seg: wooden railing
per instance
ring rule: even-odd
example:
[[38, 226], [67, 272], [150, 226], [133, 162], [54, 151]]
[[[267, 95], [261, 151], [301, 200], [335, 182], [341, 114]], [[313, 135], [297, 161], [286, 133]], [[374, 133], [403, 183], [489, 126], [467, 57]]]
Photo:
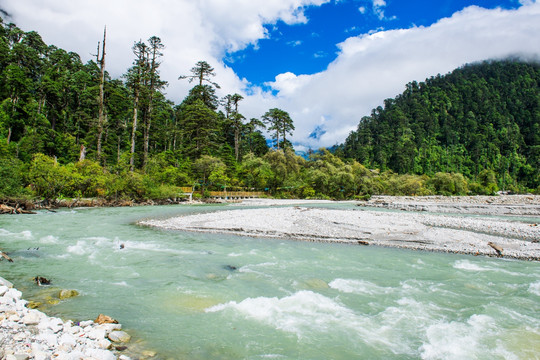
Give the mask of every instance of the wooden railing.
[[[256, 198], [264, 196], [265, 194], [264, 192], [250, 191], [209, 191], [210, 197], [219, 198]], [[192, 187], [180, 187], [183, 194], [191, 196], [194, 191]]]
[[264, 192], [244, 191], [211, 191], [209, 192], [211, 197], [226, 198], [255, 198], [260, 197], [264, 195]]

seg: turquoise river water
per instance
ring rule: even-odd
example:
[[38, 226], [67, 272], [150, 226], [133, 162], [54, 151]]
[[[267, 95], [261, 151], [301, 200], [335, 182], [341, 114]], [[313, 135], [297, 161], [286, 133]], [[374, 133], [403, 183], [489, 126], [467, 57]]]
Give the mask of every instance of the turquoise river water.
[[159, 359], [520, 359], [540, 359], [540, 263], [532, 262], [371, 247], [170, 231], [138, 226], [136, 221], [147, 218], [161, 218], [190, 213], [225, 209], [224, 205], [79, 209], [0, 217], [0, 248], [12, 255], [14, 263], [0, 262], [0, 275], [13, 282], [26, 299], [44, 299], [47, 288], [36, 286], [31, 279], [37, 275], [52, 279], [54, 288], [77, 289], [81, 295], [44, 308], [48, 314], [76, 320], [94, 319], [100, 312], [115, 317], [146, 348], [156, 351]]

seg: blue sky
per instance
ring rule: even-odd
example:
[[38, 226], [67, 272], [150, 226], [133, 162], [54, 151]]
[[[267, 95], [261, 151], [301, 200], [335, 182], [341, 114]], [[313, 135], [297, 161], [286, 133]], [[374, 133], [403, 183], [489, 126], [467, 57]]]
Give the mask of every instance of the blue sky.
[[227, 54], [224, 58], [224, 63], [233, 68], [236, 74], [254, 84], [262, 86], [267, 82], [273, 81], [276, 75], [287, 72], [298, 74], [312, 74], [325, 70], [329, 63], [336, 59], [338, 55], [337, 45], [350, 37], [375, 31], [408, 28], [415, 26], [428, 26], [469, 6], [474, 5], [489, 9], [497, 8], [514, 9], [520, 7], [520, 2], [513, 0], [441, 0], [437, 1], [423, 0], [387, 0], [384, 6], [374, 7], [372, 1], [352, 0], [330, 1], [320, 6], [310, 6], [304, 11], [308, 22], [289, 25], [283, 21], [264, 25], [268, 37], [250, 45], [244, 50]]
[[158, 35], [166, 46], [160, 76], [169, 83], [165, 95], [176, 103], [181, 102], [193, 84], [178, 79], [179, 75], [187, 74], [196, 61], [205, 60], [213, 66], [217, 75], [214, 80], [221, 85], [218, 96], [236, 93], [244, 95], [239, 111], [248, 119], [261, 117], [267, 110], [276, 107], [289, 112], [296, 128], [291, 139], [297, 149], [317, 148], [342, 143], [350, 132], [356, 128], [360, 119], [385, 100], [403, 92], [406, 84], [412, 81], [422, 81], [431, 76], [447, 73], [467, 63], [518, 56], [528, 59], [540, 60], [540, 0], [224, 0], [46, 0], [2, 0], [0, 7], [12, 15], [10, 19], [25, 31], [37, 30], [46, 42], [80, 54], [84, 62], [90, 60], [103, 33], [103, 27], [107, 24], [107, 71], [118, 79], [133, 63], [132, 45], [136, 41]]

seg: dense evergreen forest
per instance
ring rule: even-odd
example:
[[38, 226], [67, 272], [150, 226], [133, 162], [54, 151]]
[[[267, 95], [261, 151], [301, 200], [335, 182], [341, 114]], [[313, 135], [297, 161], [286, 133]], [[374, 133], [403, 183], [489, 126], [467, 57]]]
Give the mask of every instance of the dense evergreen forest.
[[[539, 186], [538, 163], [540, 158], [538, 66], [507, 61], [465, 67], [448, 76], [433, 78], [422, 84], [410, 83], [403, 95], [385, 102], [385, 109], [379, 108], [361, 122], [358, 131], [334, 152], [323, 149], [311, 153], [308, 160], [296, 155], [288, 139], [294, 130], [294, 122], [286, 111], [274, 107], [258, 118], [247, 119], [241, 114], [243, 97], [235, 93], [218, 98], [214, 69], [206, 61], [198, 61], [191, 70], [179, 69], [179, 81], [189, 81], [194, 86], [178, 104], [165, 98], [167, 84], [160, 76], [160, 66], [166, 47], [157, 36], [133, 43], [133, 64], [120, 79], [112, 79], [106, 69], [106, 32], [98, 45], [94, 60], [83, 63], [79, 55], [44, 43], [37, 31], [26, 32], [0, 19], [0, 197], [54, 200], [64, 198], [99, 197], [111, 201], [177, 198], [181, 186], [194, 186], [202, 197], [209, 190], [263, 190], [270, 196], [338, 199], [368, 196], [372, 194], [444, 194], [493, 193], [502, 187], [522, 191], [534, 190]], [[269, 149], [265, 134], [273, 139]]]
[[345, 157], [352, 158], [367, 166], [401, 173], [434, 175], [438, 172], [461, 173], [469, 180], [486, 182], [486, 177], [490, 177], [492, 186], [516, 191], [539, 188], [540, 182], [540, 64], [507, 60], [503, 61], [490, 61], [465, 66], [445, 76], [435, 76], [421, 83], [412, 82], [407, 85], [404, 93], [393, 99], [385, 100], [384, 107], [378, 107], [360, 121], [358, 129], [350, 134], [341, 148]]

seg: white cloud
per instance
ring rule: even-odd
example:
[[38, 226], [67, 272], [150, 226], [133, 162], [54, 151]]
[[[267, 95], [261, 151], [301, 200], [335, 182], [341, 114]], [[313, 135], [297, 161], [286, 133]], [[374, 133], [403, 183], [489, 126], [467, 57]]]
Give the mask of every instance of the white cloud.
[[386, 3], [385, 0], [373, 0], [373, 10], [374, 12], [379, 18], [381, 20], [385, 18], [384, 8], [386, 7]]
[[[540, 3], [536, 3], [514, 10], [488, 10], [477, 7], [469, 7], [428, 27], [416, 27], [408, 29], [384, 31], [350, 38], [338, 45], [340, 50], [338, 57], [325, 71], [317, 74], [297, 76], [293, 74], [278, 75], [272, 85], [274, 89], [280, 90], [278, 107], [288, 110], [296, 124], [295, 141], [309, 144], [313, 147], [334, 145], [342, 142], [351, 130], [355, 129], [361, 117], [370, 114], [371, 109], [383, 104], [384, 99], [393, 97], [404, 91], [404, 85], [413, 80], [421, 81], [439, 73], [444, 74], [466, 63], [518, 54], [540, 56], [537, 37], [540, 32]], [[307, 137], [320, 122], [321, 116], [324, 116], [326, 132], [318, 142]]]

